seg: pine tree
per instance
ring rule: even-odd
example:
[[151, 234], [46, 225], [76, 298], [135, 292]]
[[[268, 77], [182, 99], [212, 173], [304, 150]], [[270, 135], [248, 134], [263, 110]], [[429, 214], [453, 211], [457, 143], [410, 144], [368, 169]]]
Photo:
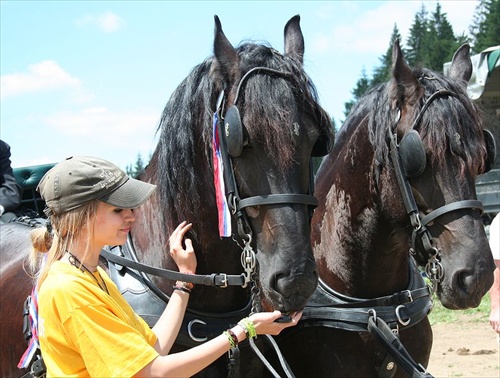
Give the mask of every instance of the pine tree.
[[370, 82], [367, 75], [366, 74], [366, 70], [363, 68], [361, 75], [361, 78], [357, 80], [356, 86], [352, 92], [351, 92], [354, 97], [351, 101], [345, 103], [344, 106], [345, 107], [344, 111], [344, 115], [347, 117], [349, 114], [352, 108], [355, 104], [357, 102], [370, 86]]
[[423, 53], [424, 51], [424, 45], [426, 40], [427, 34], [428, 23], [427, 18], [427, 11], [424, 5], [422, 4], [420, 11], [416, 13], [412, 26], [411, 25], [409, 36], [406, 44], [408, 47], [407, 51], [405, 55], [407, 61], [409, 65], [413, 67], [422, 66], [424, 61]]
[[446, 13], [442, 13], [441, 9], [441, 5], [437, 2], [436, 9], [432, 14], [429, 23], [428, 38], [427, 38], [425, 51], [426, 59], [425, 63], [426, 67], [436, 71], [442, 71], [444, 62], [450, 61], [453, 56], [453, 54], [459, 46], [459, 39], [456, 38], [454, 34], [453, 29], [447, 18]]
[[469, 29], [472, 39], [472, 49], [474, 53], [478, 53], [489, 47], [499, 45], [500, 43], [500, 0], [480, 0], [475, 10], [473, 18], [473, 22]]
[[138, 153], [136, 161], [134, 165], [135, 166], [129, 165], [127, 166], [125, 170], [126, 174], [131, 177], [136, 178], [144, 171], [145, 167], [142, 157], [140, 153]]

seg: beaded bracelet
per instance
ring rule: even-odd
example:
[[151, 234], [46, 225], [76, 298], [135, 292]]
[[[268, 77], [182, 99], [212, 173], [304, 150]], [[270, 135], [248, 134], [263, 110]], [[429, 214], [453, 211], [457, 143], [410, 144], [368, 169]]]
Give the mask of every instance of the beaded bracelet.
[[187, 288], [188, 287], [174, 285], [173, 288], [174, 290], [178, 290], [186, 293], [191, 294], [191, 290]]
[[194, 284], [190, 282], [178, 281], [176, 281], [175, 286], [178, 287], [183, 287], [188, 289], [191, 290], [194, 288]]
[[257, 336], [257, 334], [253, 323], [248, 317], [243, 319], [239, 322], [237, 324], [243, 328], [248, 338], [253, 338]]
[[231, 348], [236, 348], [238, 345], [238, 341], [237, 337], [234, 332], [230, 329], [227, 330], [222, 333], [228, 338]]

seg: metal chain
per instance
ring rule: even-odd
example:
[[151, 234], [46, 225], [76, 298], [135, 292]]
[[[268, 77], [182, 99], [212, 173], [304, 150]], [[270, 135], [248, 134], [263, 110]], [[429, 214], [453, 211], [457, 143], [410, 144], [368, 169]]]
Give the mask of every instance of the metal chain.
[[437, 249], [433, 248], [436, 253], [430, 254], [428, 261], [425, 267], [425, 271], [430, 280], [431, 280], [431, 284], [433, 292], [437, 292], [438, 285], [441, 281], [444, 275], [444, 269], [440, 261]]
[[251, 303], [252, 303], [250, 315], [261, 311], [260, 294], [260, 289], [256, 283], [258, 282], [258, 275], [257, 271], [254, 271], [252, 275], [251, 288]]
[[245, 241], [245, 245], [241, 254], [241, 263], [244, 270], [245, 281], [242, 287], [244, 288], [247, 287], [248, 283], [252, 282], [253, 277], [252, 276], [255, 270], [256, 262], [256, 255], [251, 245], [251, 241], [252, 239], [250, 234], [247, 235], [248, 239]]

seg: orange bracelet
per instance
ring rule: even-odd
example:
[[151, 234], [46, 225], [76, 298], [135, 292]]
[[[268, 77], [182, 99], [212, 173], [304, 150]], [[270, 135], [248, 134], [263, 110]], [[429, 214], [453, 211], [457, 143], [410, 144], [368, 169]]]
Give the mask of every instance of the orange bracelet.
[[183, 287], [189, 290], [192, 290], [194, 288], [194, 284], [190, 282], [178, 281], [177, 280], [174, 287]]

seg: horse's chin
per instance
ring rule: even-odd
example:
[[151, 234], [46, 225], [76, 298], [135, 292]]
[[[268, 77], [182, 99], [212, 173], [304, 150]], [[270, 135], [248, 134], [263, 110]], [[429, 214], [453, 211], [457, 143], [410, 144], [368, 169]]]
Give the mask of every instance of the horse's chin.
[[305, 307], [307, 302], [305, 299], [298, 302], [294, 300], [294, 303], [284, 302], [280, 300], [276, 301], [271, 301], [267, 299], [263, 299], [261, 302], [262, 311], [271, 312], [277, 310], [281, 312], [285, 315], [289, 315], [298, 312], [303, 311]]
[[449, 290], [443, 289], [440, 284], [437, 292], [437, 296], [442, 305], [446, 308], [452, 310], [464, 310], [470, 308], [475, 308], [479, 306], [483, 297], [479, 295], [466, 295], [455, 290]]

